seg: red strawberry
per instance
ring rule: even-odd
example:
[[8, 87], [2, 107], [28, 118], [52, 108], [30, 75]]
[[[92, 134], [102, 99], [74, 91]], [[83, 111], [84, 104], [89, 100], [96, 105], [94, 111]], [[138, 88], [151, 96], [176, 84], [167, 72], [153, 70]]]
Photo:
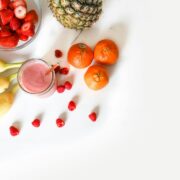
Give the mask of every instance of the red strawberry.
[[20, 20], [15, 17], [13, 17], [10, 22], [10, 28], [14, 31], [16, 31], [21, 25], [21, 24]]
[[7, 8], [10, 0], [0, 0], [0, 10], [5, 9]]
[[18, 35], [22, 34], [21, 29], [22, 28], [20, 28], [16, 30], [16, 32]]
[[25, 35], [21, 34], [19, 34], [19, 39], [23, 41], [27, 41], [29, 37]]
[[24, 19], [26, 15], [27, 10], [26, 7], [22, 6], [17, 6], [14, 10], [14, 12], [15, 16], [19, 19]]
[[13, 17], [14, 15], [13, 11], [8, 9], [4, 9], [0, 11], [0, 16], [2, 24], [3, 25], [5, 25], [9, 23]]
[[34, 23], [34, 24], [38, 22], [38, 16], [35, 10], [33, 10], [29, 11], [26, 15], [26, 16], [24, 20], [25, 22], [29, 22], [27, 21]]
[[17, 127], [12, 126], [8, 129], [10, 130], [10, 134], [13, 136], [15, 136], [19, 135], [19, 129], [15, 128]]
[[22, 25], [21, 30], [21, 32], [23, 35], [30, 36], [32, 37], [35, 33], [35, 28], [34, 24], [33, 24], [30, 22], [26, 22]]
[[19, 39], [18, 35], [17, 34], [13, 35], [10, 35], [12, 36], [0, 38], [0, 46], [7, 48], [12, 48], [17, 46]]
[[8, 7], [13, 10], [14, 8], [13, 4], [14, 2], [13, 1], [9, 3]]
[[17, 8], [19, 6], [24, 6], [26, 9], [27, 5], [25, 0], [15, 0], [10, 3], [12, 3], [11, 7], [13, 7], [13, 9]]
[[5, 26], [1, 28], [0, 33], [0, 38], [5, 37], [11, 36], [12, 34], [9, 28]]

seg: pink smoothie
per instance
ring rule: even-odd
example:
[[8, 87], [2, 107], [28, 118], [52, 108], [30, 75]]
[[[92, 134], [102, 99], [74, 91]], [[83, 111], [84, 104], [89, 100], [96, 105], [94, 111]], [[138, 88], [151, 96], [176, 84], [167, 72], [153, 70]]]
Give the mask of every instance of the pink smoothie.
[[22, 70], [21, 75], [20, 82], [23, 89], [30, 93], [40, 93], [48, 89], [51, 84], [52, 80], [52, 73], [47, 73], [49, 69], [49, 67], [46, 63], [37, 61], [37, 62], [30, 63], [24, 66]]

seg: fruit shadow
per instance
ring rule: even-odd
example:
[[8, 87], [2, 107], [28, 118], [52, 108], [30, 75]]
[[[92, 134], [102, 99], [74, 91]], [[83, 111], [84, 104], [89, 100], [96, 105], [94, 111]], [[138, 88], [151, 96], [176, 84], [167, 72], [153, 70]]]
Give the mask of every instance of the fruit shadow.
[[77, 104], [79, 104], [80, 100], [80, 95], [79, 94], [75, 95], [72, 99], [72, 101], [73, 101]]
[[22, 128], [22, 122], [18, 121], [15, 121], [12, 125], [19, 129], [20, 131]]
[[60, 118], [64, 120], [66, 123], [68, 119], [68, 113], [66, 112], [64, 112], [60, 114], [59, 117]]
[[107, 67], [109, 73], [111, 77], [112, 77], [119, 66], [119, 65], [123, 60], [122, 52], [126, 44], [128, 35], [128, 29], [127, 24], [123, 23], [118, 23], [120, 24], [116, 24], [110, 27], [108, 31], [106, 32], [104, 36], [106, 36], [106, 37], [111, 39], [115, 41], [119, 48], [119, 58], [117, 64], [110, 66]]
[[40, 113], [33, 119], [38, 119], [42, 122], [43, 121], [44, 113], [42, 113], [44, 112]]
[[89, 29], [86, 29], [81, 32], [78, 31], [78, 32], [75, 38], [73, 39], [72, 40], [71, 45], [74, 44], [79, 43], [83, 43], [87, 44], [93, 49], [94, 49], [96, 42], [101, 38], [99, 38], [101, 34], [101, 30], [95, 26], [93, 26]]
[[43, 12], [42, 10], [42, 18], [50, 14], [51, 13], [50, 10], [48, 2], [43, 0], [39, 0], [40, 3], [42, 7]]
[[68, 81], [72, 83], [73, 85], [75, 80], [75, 76], [76, 75], [72, 74], [70, 76], [69, 74], [66, 78], [66, 81]]
[[97, 115], [97, 117], [100, 113], [100, 106], [99, 105], [95, 106], [92, 110], [93, 113], [94, 111]]
[[57, 74], [56, 76], [57, 82], [58, 85], [62, 85], [63, 84], [67, 81], [68, 81], [73, 84], [74, 84], [75, 76], [74, 74], [66, 75]]

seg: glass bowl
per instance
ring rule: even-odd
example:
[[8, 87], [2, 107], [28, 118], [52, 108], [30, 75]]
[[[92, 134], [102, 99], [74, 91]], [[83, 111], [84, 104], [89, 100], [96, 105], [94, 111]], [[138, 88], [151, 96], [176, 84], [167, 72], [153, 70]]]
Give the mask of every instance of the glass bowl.
[[0, 51], [12, 51], [19, 50], [27, 46], [35, 39], [39, 32], [41, 24], [42, 17], [42, 13], [41, 2], [40, 0], [26, 0], [27, 6], [27, 13], [30, 10], [34, 9], [37, 12], [38, 16], [38, 23], [35, 24], [35, 32], [34, 36], [29, 38], [27, 41], [23, 41], [19, 40], [18, 45], [15, 47], [11, 48], [7, 48], [0, 46]]

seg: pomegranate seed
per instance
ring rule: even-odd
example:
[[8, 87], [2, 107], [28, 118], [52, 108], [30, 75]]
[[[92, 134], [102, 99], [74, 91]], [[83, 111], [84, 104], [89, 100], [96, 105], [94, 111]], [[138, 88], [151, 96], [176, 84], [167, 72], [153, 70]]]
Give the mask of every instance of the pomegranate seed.
[[59, 85], [57, 88], [58, 93], [63, 93], [65, 90], [65, 86], [63, 85]]
[[66, 67], [60, 69], [60, 74], [67, 75], [69, 73], [69, 69]]
[[41, 122], [39, 119], [35, 119], [32, 123], [33, 126], [35, 127], [39, 127]]
[[96, 121], [97, 117], [96, 113], [95, 112], [91, 112], [93, 113], [89, 114], [89, 118], [94, 122]]
[[17, 127], [12, 126], [8, 129], [10, 130], [10, 134], [13, 136], [17, 136], [19, 133], [19, 129], [15, 128]]
[[68, 81], [66, 81], [64, 85], [67, 90], [73, 89], [72, 88], [72, 84]]
[[55, 50], [55, 57], [58, 58], [62, 57], [63, 54], [62, 51], [58, 50]]
[[64, 120], [59, 118], [56, 120], [56, 125], [59, 127], [63, 127], [65, 124]]
[[68, 105], [69, 112], [70, 111], [74, 111], [76, 108], [76, 103], [74, 101], [70, 101]]

